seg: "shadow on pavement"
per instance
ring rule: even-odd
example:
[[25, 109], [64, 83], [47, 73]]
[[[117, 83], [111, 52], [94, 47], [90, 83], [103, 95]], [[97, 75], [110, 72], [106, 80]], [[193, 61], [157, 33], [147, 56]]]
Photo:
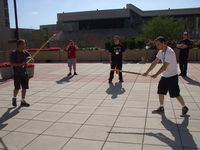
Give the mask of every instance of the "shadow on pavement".
[[19, 110], [22, 108], [20, 106], [15, 109], [14, 108], [16, 107], [12, 107], [8, 108], [6, 112], [1, 116], [0, 121], [0, 130], [7, 126], [9, 124], [6, 123], [5, 125], [4, 122], [5, 122], [19, 113]]
[[62, 84], [66, 82], [70, 82], [70, 78], [71, 80], [74, 76], [75, 75], [69, 76], [64, 77], [61, 79], [55, 82], [58, 84]]
[[0, 144], [2, 145], [3, 149], [4, 150], [4, 149], [7, 150], [8, 150], [8, 148], [3, 141], [1, 137], [0, 138]]
[[184, 77], [183, 79], [189, 83], [187, 84], [195, 85], [196, 86], [200, 86], [200, 82], [196, 81], [189, 77]]
[[13, 80], [11, 79], [0, 79], [0, 84], [3, 84], [7, 82]]
[[[173, 122], [167, 118], [166, 117], [164, 113], [162, 114], [161, 115], [162, 119], [161, 122], [165, 128], [166, 130], [170, 131], [170, 132], [175, 139], [173, 140], [169, 138], [165, 135], [161, 133], [147, 133], [145, 134], [149, 136], [153, 136], [155, 137], [161, 141], [165, 143], [169, 146], [172, 147], [176, 145], [179, 141], [179, 138], [181, 138], [181, 143], [184, 148], [185, 149], [188, 145], [185, 146], [186, 142], [185, 144], [186, 141], [183, 141], [183, 136], [185, 140], [186, 137], [187, 139], [187, 143], [191, 146], [193, 147], [188, 147], [186, 148], [190, 148], [197, 149], [197, 146], [195, 142], [193, 137], [189, 131], [187, 127], [188, 127], [189, 123], [189, 117], [184, 117], [184, 119], [181, 124], [177, 124]], [[179, 135], [177, 135], [177, 132], [174, 132], [173, 128], [178, 128]]]
[[[16, 107], [11, 107], [7, 109], [7, 111], [1, 116], [0, 121], [0, 130], [1, 130], [7, 126], [8, 124], [9, 123], [5, 123], [5, 122], [13, 117], [18, 114], [20, 109], [22, 108], [20, 106], [15, 109], [14, 108]], [[1, 137], [0, 138], [0, 143], [3, 148], [3, 149], [7, 150], [8, 148], [5, 144]]]
[[[109, 132], [107, 133], [114, 134], [128, 134], [143, 135], [152, 136], [158, 139], [164, 143], [165, 143], [173, 149], [177, 149], [177, 147], [176, 146], [179, 141], [180, 137], [181, 137], [181, 143], [183, 147], [181, 148], [186, 149], [198, 149], [193, 137], [191, 133], [190, 133], [188, 128], [187, 128], [189, 124], [189, 119], [188, 117], [184, 117], [184, 119], [181, 124], [177, 124], [166, 118], [165, 114], [163, 113], [164, 114], [160, 114], [162, 118], [161, 123], [162, 123], [166, 130], [170, 131], [170, 132], [174, 138], [174, 140], [173, 140], [169, 138], [165, 135], [162, 133], [156, 133], [150, 132], [146, 133], [128, 132]], [[179, 134], [178, 136], [176, 131], [172, 129], [174, 128], [179, 128]], [[183, 136], [185, 140], [187, 141], [183, 140]], [[181, 131], [180, 129], [181, 127]]]
[[115, 98], [119, 97], [117, 96], [122, 94], [125, 93], [126, 90], [122, 87], [122, 83], [120, 82], [116, 82], [115, 84], [111, 83], [110, 82], [109, 87], [106, 91], [107, 95], [108, 94], [113, 96], [110, 98], [115, 99], [117, 99]]

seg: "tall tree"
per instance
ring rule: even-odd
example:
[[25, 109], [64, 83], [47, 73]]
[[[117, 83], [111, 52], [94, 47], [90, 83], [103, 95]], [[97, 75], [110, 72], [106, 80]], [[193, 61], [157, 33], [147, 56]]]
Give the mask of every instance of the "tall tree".
[[144, 26], [143, 31], [143, 37], [147, 39], [147, 40], [151, 39], [155, 39], [158, 36], [163, 36], [168, 40], [179, 40], [184, 29], [184, 24], [183, 20], [179, 19], [176, 19], [172, 17], [164, 16], [158, 16], [160, 17], [155, 17], [153, 18]]

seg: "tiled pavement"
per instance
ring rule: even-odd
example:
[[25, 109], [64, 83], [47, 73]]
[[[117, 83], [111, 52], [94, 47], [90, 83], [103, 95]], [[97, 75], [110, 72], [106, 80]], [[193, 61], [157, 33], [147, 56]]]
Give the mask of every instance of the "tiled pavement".
[[[184, 79], [180, 78], [180, 83], [181, 93], [190, 109], [190, 118], [180, 118], [181, 107], [175, 99], [170, 100], [169, 96], [166, 96], [165, 105], [166, 111], [165, 115], [161, 115], [151, 114], [152, 109], [157, 108], [158, 104], [158, 98], [156, 92], [158, 79], [129, 74], [124, 74], [124, 84], [118, 83], [117, 76], [110, 86], [107, 81], [109, 70], [109, 65], [100, 63], [80, 63], [78, 66], [78, 75], [69, 79], [66, 76], [68, 72], [65, 64], [36, 64], [35, 69], [35, 76], [30, 81], [30, 89], [27, 94], [27, 100], [32, 105], [28, 108], [11, 108], [11, 101], [13, 86], [12, 80], [0, 83], [0, 149], [9, 149], [13, 150], [17, 149], [30, 150], [131, 150], [192, 150], [200, 148], [200, 63], [189, 63], [189, 78]], [[124, 70], [139, 72], [144, 72], [150, 64], [124, 64]], [[20, 103], [20, 94], [18, 97], [18, 106]]]

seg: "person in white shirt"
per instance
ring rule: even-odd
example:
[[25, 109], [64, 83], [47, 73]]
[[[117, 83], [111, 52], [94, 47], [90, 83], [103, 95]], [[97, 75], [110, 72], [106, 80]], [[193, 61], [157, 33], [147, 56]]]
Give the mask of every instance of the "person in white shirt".
[[172, 48], [168, 47], [164, 37], [160, 36], [156, 38], [155, 41], [156, 46], [159, 50], [155, 59], [152, 63], [148, 69], [144, 74], [143, 72], [143, 76], [147, 76], [150, 71], [154, 69], [157, 64], [161, 60], [163, 65], [161, 67], [155, 74], [151, 75], [152, 78], [156, 78], [159, 74], [161, 74], [161, 78], [158, 85], [158, 90], [157, 92], [159, 96], [160, 107], [157, 109], [152, 111], [152, 113], [159, 113], [164, 112], [164, 95], [166, 95], [168, 91], [171, 98], [175, 98], [179, 101], [182, 106], [182, 115], [186, 115], [189, 109], [188, 108], [185, 104], [183, 97], [180, 94], [180, 89], [178, 84], [178, 80], [177, 67], [176, 55]]

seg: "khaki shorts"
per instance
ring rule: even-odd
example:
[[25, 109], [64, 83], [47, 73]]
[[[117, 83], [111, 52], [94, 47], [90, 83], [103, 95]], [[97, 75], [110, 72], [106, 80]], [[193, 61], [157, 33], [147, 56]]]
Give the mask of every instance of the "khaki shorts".
[[68, 66], [71, 67], [76, 65], [76, 58], [71, 58], [73, 59], [68, 59]]

